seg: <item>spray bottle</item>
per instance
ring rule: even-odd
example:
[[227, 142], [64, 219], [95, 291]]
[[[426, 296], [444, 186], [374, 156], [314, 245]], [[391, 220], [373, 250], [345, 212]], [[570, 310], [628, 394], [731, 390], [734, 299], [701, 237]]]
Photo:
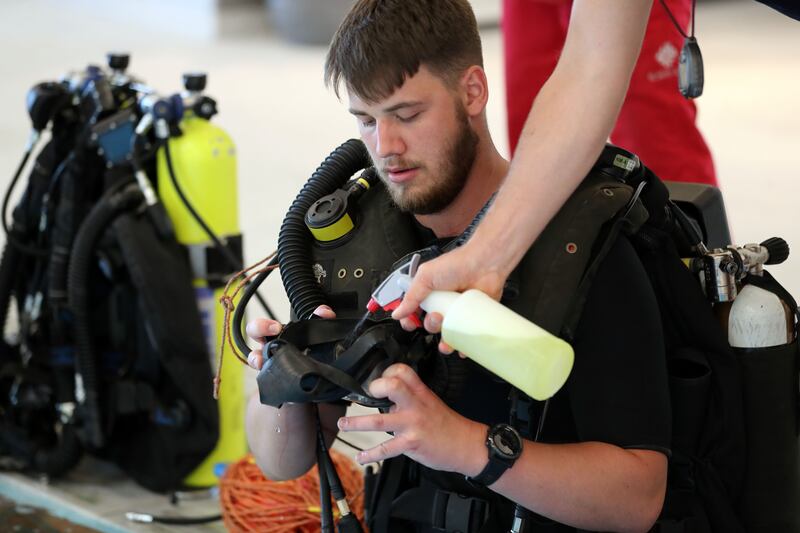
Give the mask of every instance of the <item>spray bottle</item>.
[[[552, 397], [565, 383], [571, 371], [574, 360], [574, 353], [571, 345], [529, 321], [480, 291], [473, 289], [462, 293], [447, 291], [433, 291], [421, 304], [421, 308], [427, 312], [436, 312], [443, 315], [442, 340], [449, 345], [532, 398], [541, 401]], [[411, 260], [396, 270], [374, 291], [368, 307], [372, 313], [380, 308], [389, 311], [397, 307], [411, 282], [421, 259], [420, 254], [415, 254]], [[416, 324], [421, 325], [419, 318], [415, 317]]]

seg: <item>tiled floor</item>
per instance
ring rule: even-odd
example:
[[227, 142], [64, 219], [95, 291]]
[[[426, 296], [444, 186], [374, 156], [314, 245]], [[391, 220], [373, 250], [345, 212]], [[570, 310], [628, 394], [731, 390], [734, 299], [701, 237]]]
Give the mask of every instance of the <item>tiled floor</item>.
[[[278, 228], [286, 208], [308, 176], [331, 149], [356, 133], [355, 123], [332, 94], [321, 85], [325, 48], [288, 45], [267, 30], [262, 9], [244, 6], [227, 12], [220, 25], [207, 13], [212, 1], [158, 3], [152, 0], [126, 4], [85, 0], [66, 3], [55, 0], [0, 1], [0, 96], [0, 188], [4, 189], [25, 141], [29, 127], [23, 100], [29, 86], [92, 62], [101, 62], [107, 50], [129, 50], [132, 54], [131, 71], [166, 94], [179, 90], [181, 72], [201, 69], [209, 73], [208, 93], [219, 101], [220, 115], [214, 120], [228, 130], [238, 145], [240, 222], [245, 235], [247, 259], [254, 260], [275, 249]], [[797, 222], [800, 169], [800, 25], [750, 0], [718, 1], [699, 2], [696, 31], [703, 50], [706, 69], [706, 92], [698, 102], [700, 125], [713, 151], [735, 239], [743, 243], [780, 235], [800, 249], [800, 226]], [[484, 48], [492, 95], [487, 114], [498, 145], [506, 150], [501, 39], [497, 30], [484, 31]], [[772, 270], [795, 295], [800, 295], [800, 259], [792, 256], [786, 264]], [[268, 280], [266, 293], [283, 318], [289, 317], [278, 277]]]
[[6, 531], [12, 532], [63, 533], [94, 533], [96, 530], [83, 527], [62, 518], [56, 517], [41, 509], [20, 504], [14, 501], [0, 498], [0, 522]]

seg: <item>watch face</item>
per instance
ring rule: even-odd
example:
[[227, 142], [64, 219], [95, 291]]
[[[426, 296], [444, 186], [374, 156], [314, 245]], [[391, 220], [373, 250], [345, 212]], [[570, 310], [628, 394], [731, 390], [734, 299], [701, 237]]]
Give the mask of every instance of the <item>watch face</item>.
[[500, 425], [495, 428], [490, 436], [493, 448], [501, 456], [508, 459], [515, 459], [521, 454], [522, 448], [522, 443], [519, 434], [509, 426], [505, 425]]

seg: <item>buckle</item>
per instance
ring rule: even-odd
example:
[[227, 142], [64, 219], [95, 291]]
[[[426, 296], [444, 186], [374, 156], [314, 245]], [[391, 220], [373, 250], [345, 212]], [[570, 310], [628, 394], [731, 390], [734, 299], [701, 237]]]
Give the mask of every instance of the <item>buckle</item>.
[[488, 517], [488, 505], [485, 500], [472, 497], [468, 497], [455, 493], [441, 490], [437, 490], [434, 496], [431, 520], [433, 529], [449, 533], [477, 533]]

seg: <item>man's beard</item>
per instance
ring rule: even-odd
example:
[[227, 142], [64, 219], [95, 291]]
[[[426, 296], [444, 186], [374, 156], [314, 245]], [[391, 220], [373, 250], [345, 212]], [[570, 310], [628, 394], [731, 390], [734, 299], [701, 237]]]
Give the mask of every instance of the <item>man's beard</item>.
[[[477, 154], [478, 136], [471, 127], [465, 110], [457, 105], [456, 112], [458, 127], [458, 134], [453, 143], [446, 148], [444, 163], [436, 176], [431, 176], [427, 189], [414, 193], [406, 187], [394, 185], [387, 178], [385, 170], [380, 173], [393, 201], [400, 210], [417, 215], [428, 215], [440, 212], [452, 203], [463, 189]], [[401, 161], [399, 166], [412, 167], [420, 165]]]

